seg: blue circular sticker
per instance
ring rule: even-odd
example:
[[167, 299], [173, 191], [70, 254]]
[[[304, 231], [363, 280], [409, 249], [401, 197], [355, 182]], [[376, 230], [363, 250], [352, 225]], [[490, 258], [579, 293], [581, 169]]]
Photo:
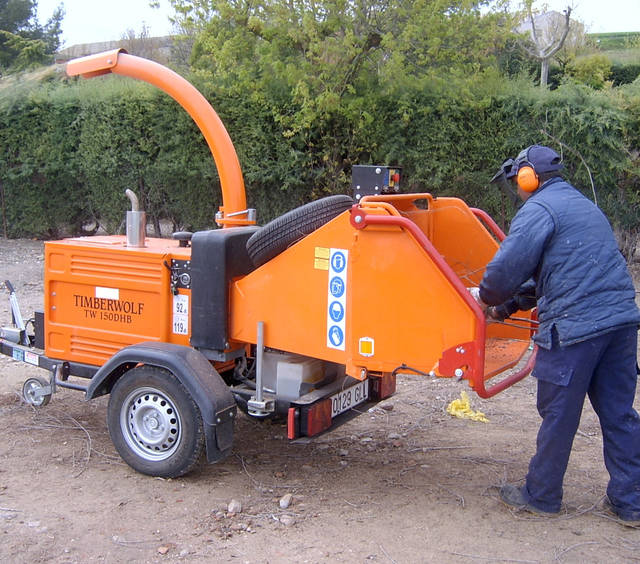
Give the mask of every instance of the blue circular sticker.
[[344, 335], [342, 329], [334, 324], [329, 330], [328, 336], [330, 341], [332, 345], [336, 347], [341, 346], [344, 340]]
[[329, 286], [330, 292], [334, 297], [338, 298], [343, 295], [345, 289], [345, 285], [343, 280], [339, 276], [334, 276], [331, 280]]
[[331, 319], [336, 323], [341, 321], [344, 317], [344, 308], [342, 304], [337, 301], [333, 301], [329, 307], [329, 314]]
[[337, 274], [343, 271], [346, 265], [346, 259], [344, 254], [338, 251], [334, 253], [331, 259], [331, 264], [333, 269]]

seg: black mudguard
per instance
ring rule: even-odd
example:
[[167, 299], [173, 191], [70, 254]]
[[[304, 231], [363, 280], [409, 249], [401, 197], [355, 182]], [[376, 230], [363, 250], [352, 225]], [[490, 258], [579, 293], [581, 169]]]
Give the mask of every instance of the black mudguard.
[[175, 376], [188, 391], [198, 406], [203, 421], [208, 462], [216, 462], [226, 457], [231, 451], [233, 440], [233, 425], [237, 410], [236, 403], [228, 387], [209, 361], [199, 352], [191, 347], [159, 342], [144, 342], [121, 349], [103, 365], [93, 377], [86, 392], [87, 400], [109, 393], [117, 380], [127, 371], [139, 364], [146, 364], [165, 369]]

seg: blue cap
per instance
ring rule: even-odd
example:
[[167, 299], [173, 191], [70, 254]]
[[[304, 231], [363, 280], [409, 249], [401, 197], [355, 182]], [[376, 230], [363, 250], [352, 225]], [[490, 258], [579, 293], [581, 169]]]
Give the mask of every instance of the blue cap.
[[563, 168], [562, 160], [559, 154], [551, 148], [540, 145], [533, 145], [523, 150], [516, 158], [514, 165], [507, 175], [507, 179], [516, 175], [520, 167], [528, 165], [532, 166], [536, 173], [539, 174], [557, 171]]

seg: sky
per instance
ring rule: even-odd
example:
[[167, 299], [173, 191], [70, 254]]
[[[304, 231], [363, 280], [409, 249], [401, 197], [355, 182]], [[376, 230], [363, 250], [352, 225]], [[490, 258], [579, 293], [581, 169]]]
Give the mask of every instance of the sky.
[[[119, 40], [130, 28], [139, 34], [144, 23], [149, 28], [152, 36], [168, 35], [172, 30], [168, 19], [171, 12], [169, 0], [162, 0], [160, 9], [150, 9], [148, 0], [38, 0], [38, 13], [42, 24], [46, 21], [60, 3], [64, 4], [66, 14], [63, 21], [63, 32], [62, 37], [65, 48], [80, 43]], [[549, 0], [545, 2], [537, 0], [534, 6], [541, 7], [546, 3], [550, 9], [561, 11], [569, 5], [573, 7], [572, 17], [584, 23], [588, 32], [594, 33], [632, 31], [640, 31], [640, 0]]]
[[172, 13], [168, 0], [160, 0], [160, 9], [153, 9], [149, 7], [149, 0], [38, 0], [38, 15], [41, 23], [45, 23], [51, 16], [58, 5], [64, 4], [65, 14], [62, 24], [62, 32], [63, 47], [68, 47], [80, 43], [89, 43], [116, 40], [121, 39], [130, 28], [138, 35], [145, 24], [149, 29], [151, 36], [161, 36], [171, 34], [171, 25], [168, 18]]
[[534, 5], [541, 6], [546, 3], [550, 9], [561, 12], [569, 6], [573, 7], [571, 17], [582, 22], [585, 26], [588, 33], [640, 31], [640, 0], [548, 0], [544, 2], [537, 0]]

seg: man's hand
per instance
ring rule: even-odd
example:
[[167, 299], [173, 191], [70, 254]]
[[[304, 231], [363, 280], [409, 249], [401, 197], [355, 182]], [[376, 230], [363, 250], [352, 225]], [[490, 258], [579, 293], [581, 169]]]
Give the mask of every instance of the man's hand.
[[479, 287], [469, 287], [467, 289], [471, 295], [478, 304], [484, 313], [487, 309], [488, 308], [487, 304], [484, 303], [480, 297], [479, 291]]
[[489, 321], [504, 321], [505, 317], [499, 310], [497, 306], [489, 306], [485, 311], [485, 315]]

